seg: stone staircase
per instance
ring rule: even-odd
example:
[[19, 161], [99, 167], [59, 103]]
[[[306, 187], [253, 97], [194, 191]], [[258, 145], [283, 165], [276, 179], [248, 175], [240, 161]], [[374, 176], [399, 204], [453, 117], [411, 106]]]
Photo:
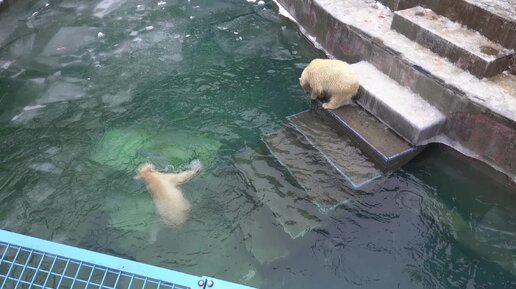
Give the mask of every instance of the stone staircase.
[[[248, 149], [236, 155], [235, 163], [256, 191], [259, 198], [290, 238], [296, 239], [303, 236], [307, 231], [318, 228], [333, 209], [354, 200], [359, 192], [364, 190], [378, 178], [397, 169], [421, 152], [428, 143], [440, 141], [450, 144], [469, 145], [466, 150], [483, 153], [480, 147], [485, 146], [508, 160], [508, 167], [487, 153], [479, 158], [507, 173], [516, 173], [510, 166], [516, 162], [516, 80], [506, 72], [514, 59], [515, 37], [509, 37], [507, 33], [515, 35], [516, 7], [504, 7], [515, 12], [511, 14], [493, 8], [494, 3], [506, 0], [382, 0], [396, 12], [384, 12], [378, 7], [371, 6], [369, 0], [300, 1], [292, 0], [278, 0], [280, 11], [293, 20], [300, 22], [301, 30], [308, 34], [316, 27], [322, 34], [313, 33], [326, 52], [352, 63], [360, 77], [360, 88], [356, 99], [357, 105], [331, 110], [322, 109], [320, 101], [313, 101], [311, 110], [291, 116], [283, 129], [263, 137], [263, 144], [254, 150]], [[289, 246], [277, 246], [282, 249], [276, 252], [260, 247], [259, 242], [249, 243], [251, 250], [262, 263], [272, 262], [285, 253]], [[268, 239], [275, 233], [265, 232], [256, 225], [243, 228], [245, 235]], [[506, 108], [489, 103], [488, 97], [498, 96], [488, 91], [504, 85], [504, 97], [495, 100], [506, 104]], [[479, 146], [471, 141], [478, 140], [477, 126], [488, 139]], [[271, 218], [262, 209], [261, 218]], [[326, 26], [337, 30], [327, 32]], [[377, 24], [369, 19], [379, 19]], [[476, 17], [479, 21], [472, 21], [471, 17]], [[483, 100], [482, 94], [489, 94]]]
[[[412, 144], [421, 143], [439, 131], [445, 119], [444, 115], [411, 90], [403, 87], [365, 61], [353, 65], [361, 75], [369, 75], [361, 83], [357, 99], [360, 105], [348, 106], [333, 110], [322, 109], [320, 101], [313, 101], [312, 110], [291, 116], [283, 129], [263, 137], [264, 147], [255, 151], [248, 151], [238, 155], [235, 160], [236, 165], [252, 184], [261, 200], [269, 207], [285, 230], [293, 239], [301, 236], [308, 230], [317, 226], [322, 214], [326, 214], [339, 205], [345, 204], [354, 198], [354, 191], [363, 187], [385, 174], [397, 169], [418, 154], [424, 146], [416, 147]], [[285, 200], [285, 196], [295, 196], [295, 199]]]
[[[474, 154], [480, 159], [509, 175], [516, 173], [511, 164], [516, 163], [516, 78], [507, 72], [514, 57], [514, 38], [506, 35], [514, 29], [514, 15], [493, 8], [494, 3], [506, 0], [463, 0], [449, 1], [427, 0], [387, 0], [381, 1], [395, 8], [394, 12], [372, 4], [370, 0], [299, 1], [291, 0], [277, 0], [282, 13], [302, 25], [301, 30], [314, 37], [328, 53], [352, 63], [360, 76], [360, 88], [356, 99], [357, 105], [331, 110], [322, 109], [320, 101], [312, 102], [312, 109], [290, 117], [284, 128], [265, 136], [260, 147], [243, 151], [235, 157], [235, 164], [254, 188], [260, 201], [267, 207], [289, 237], [296, 239], [303, 236], [307, 231], [318, 228], [332, 210], [355, 199], [358, 192], [366, 190], [376, 179], [397, 169], [417, 155], [430, 142], [441, 142]], [[272, 253], [251, 242], [254, 252], [261, 252], [263, 261], [272, 260], [284, 252]], [[483, 26], [478, 26], [464, 9], [479, 19]], [[479, 135], [486, 135], [485, 142], [479, 145]], [[260, 228], [246, 234], [259, 234]], [[262, 218], [270, 218], [267, 213], [262, 211]]]
[[[315, 42], [331, 56], [350, 62], [359, 73], [361, 85], [357, 99], [359, 105], [411, 146], [415, 156], [424, 145], [434, 142], [444, 143], [463, 153], [483, 161], [516, 181], [516, 75], [510, 74], [515, 62], [516, 2], [509, 0], [379, 0], [393, 10], [371, 0], [311, 0], [307, 1], [275, 0], [281, 14], [297, 23], [308, 40]], [[384, 148], [372, 148], [371, 143], [359, 140], [366, 131], [359, 131], [350, 124], [351, 120], [342, 108], [336, 111], [322, 111], [322, 115], [357, 143], [363, 152], [376, 162], [382, 162], [389, 167], [379, 152]], [[380, 135], [377, 129], [373, 134]]]

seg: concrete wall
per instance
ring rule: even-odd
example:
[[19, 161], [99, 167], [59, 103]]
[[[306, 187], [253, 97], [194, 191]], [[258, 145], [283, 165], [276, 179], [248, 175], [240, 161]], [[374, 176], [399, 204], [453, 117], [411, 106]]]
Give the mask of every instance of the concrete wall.
[[459, 144], [476, 154], [478, 158], [485, 161], [496, 165], [509, 172], [516, 173], [516, 130], [495, 120], [484, 114], [457, 112], [449, 116], [443, 133], [450, 140]]

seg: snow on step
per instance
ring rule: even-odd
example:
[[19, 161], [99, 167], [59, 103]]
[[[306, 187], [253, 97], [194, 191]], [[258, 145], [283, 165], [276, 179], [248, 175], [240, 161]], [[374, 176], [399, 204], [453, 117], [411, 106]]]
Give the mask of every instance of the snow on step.
[[410, 143], [414, 145], [424, 144], [424, 141], [436, 135], [441, 127], [445, 120], [445, 116], [437, 109], [409, 89], [402, 86], [378, 70], [368, 62], [359, 62], [352, 65], [359, 75], [360, 89], [357, 98], [357, 102], [363, 107], [391, 128]]
[[510, 63], [510, 58], [514, 51], [491, 41], [487, 38], [479, 33], [434, 12], [431, 10], [419, 6], [408, 9], [402, 10], [395, 12], [391, 28], [404, 35], [410, 39], [455, 62], [460, 67], [469, 71], [473, 74], [480, 78], [493, 76], [502, 72], [508, 68]]

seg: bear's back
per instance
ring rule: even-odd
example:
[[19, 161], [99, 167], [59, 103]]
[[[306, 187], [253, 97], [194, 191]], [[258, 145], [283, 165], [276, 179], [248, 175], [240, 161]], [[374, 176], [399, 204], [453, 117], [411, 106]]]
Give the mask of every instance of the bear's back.
[[338, 86], [342, 83], [347, 86], [351, 83], [358, 83], [358, 78], [356, 73], [350, 65], [343, 61], [331, 59], [314, 59], [307, 68], [307, 73], [311, 83], [316, 83], [326, 88]]

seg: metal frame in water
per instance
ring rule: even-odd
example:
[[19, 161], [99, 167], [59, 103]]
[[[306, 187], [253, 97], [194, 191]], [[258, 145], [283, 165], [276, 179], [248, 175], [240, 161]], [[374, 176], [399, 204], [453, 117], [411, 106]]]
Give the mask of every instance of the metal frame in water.
[[109, 289], [202, 289], [216, 288], [233, 289], [253, 289], [249, 287], [205, 276], [200, 277], [116, 257], [70, 246], [56, 243], [2, 230], [0, 230], [0, 289]]

